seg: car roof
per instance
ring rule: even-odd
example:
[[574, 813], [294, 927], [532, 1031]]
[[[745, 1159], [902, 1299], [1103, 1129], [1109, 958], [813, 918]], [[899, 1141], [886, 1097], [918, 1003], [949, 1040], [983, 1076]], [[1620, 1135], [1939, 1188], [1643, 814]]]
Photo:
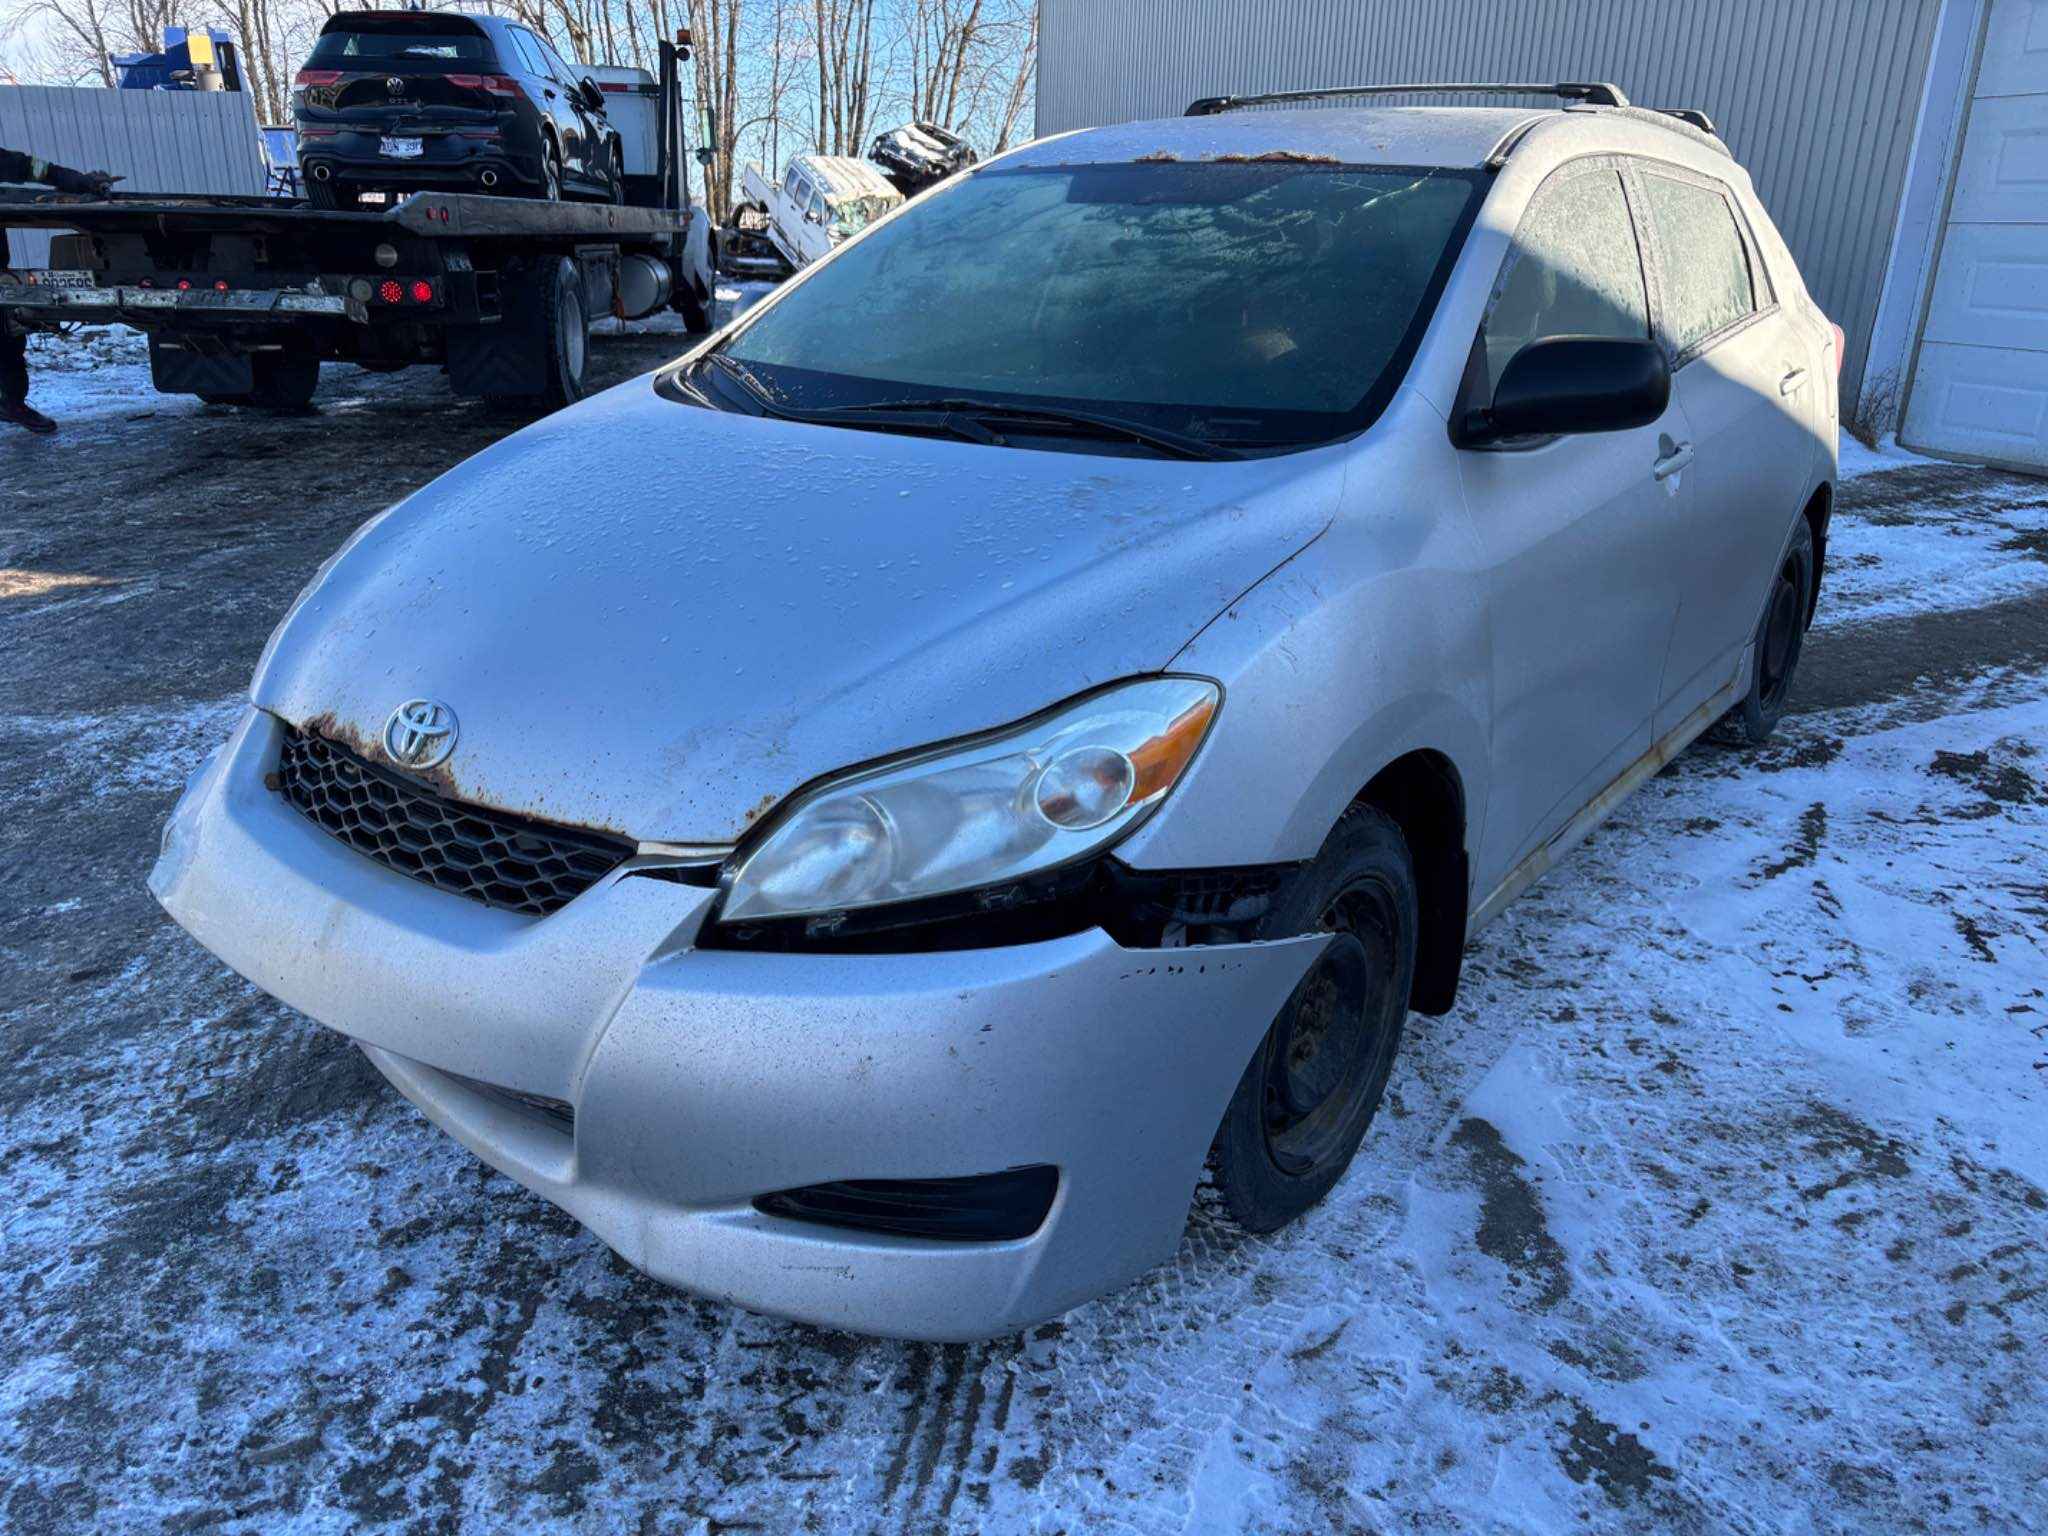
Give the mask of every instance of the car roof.
[[850, 157], [830, 156], [805, 153], [794, 158], [819, 182], [828, 202], [849, 198], [880, 196], [891, 201], [901, 201], [901, 194], [868, 162]]
[[1003, 164], [1109, 163], [1154, 158], [1205, 160], [1264, 157], [1358, 164], [1476, 167], [1485, 163], [1502, 141], [1526, 125], [1563, 112], [1511, 107], [1371, 107], [1347, 109], [1244, 110], [1205, 116], [1156, 119], [1080, 131], [1044, 140], [1004, 158]]

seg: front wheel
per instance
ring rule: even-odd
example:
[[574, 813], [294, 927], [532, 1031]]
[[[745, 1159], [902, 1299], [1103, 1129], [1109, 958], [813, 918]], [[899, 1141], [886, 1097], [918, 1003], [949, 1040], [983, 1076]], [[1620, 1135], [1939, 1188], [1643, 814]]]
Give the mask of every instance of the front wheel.
[[673, 307], [682, 317], [687, 333], [694, 335], [706, 335], [713, 329], [713, 301], [709, 295], [700, 293], [695, 281], [686, 273], [678, 272], [674, 292]]
[[1344, 814], [1314, 861], [1298, 877], [1262, 927], [1262, 937], [1279, 938], [1321, 930], [1333, 937], [1284, 1005], [1247, 1065], [1212, 1144], [1208, 1162], [1223, 1211], [1237, 1226], [1257, 1234], [1277, 1230], [1322, 1199], [1348, 1168], [1384, 1096], [1409, 1007], [1419, 932], [1419, 903], [1411, 855], [1399, 827], [1377, 809], [1357, 805]]
[[1753, 660], [1746, 694], [1724, 719], [1723, 735], [1741, 743], [1760, 744], [1770, 737], [1785, 711], [1801, 652], [1815, 585], [1815, 546], [1811, 526], [1802, 515], [1774, 578], [1755, 634]]

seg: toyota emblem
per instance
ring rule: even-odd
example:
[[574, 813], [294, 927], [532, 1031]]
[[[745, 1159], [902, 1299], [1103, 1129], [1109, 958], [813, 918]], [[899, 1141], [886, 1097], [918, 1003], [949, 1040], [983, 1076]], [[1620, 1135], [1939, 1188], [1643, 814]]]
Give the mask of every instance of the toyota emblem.
[[422, 698], [409, 700], [397, 707], [388, 718], [383, 733], [385, 750], [393, 762], [405, 767], [423, 770], [438, 766], [450, 756], [457, 742], [458, 723], [452, 710], [437, 701]]

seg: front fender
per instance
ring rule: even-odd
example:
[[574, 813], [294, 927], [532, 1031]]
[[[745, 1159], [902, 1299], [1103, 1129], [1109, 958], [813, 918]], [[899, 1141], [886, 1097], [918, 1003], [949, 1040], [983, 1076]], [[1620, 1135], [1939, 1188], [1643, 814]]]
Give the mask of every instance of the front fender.
[[[1163, 811], [1119, 851], [1138, 869], [1198, 868], [1303, 860], [1314, 856], [1337, 818], [1380, 769], [1410, 751], [1433, 750], [1452, 762], [1466, 798], [1466, 848], [1477, 848], [1487, 802], [1490, 681], [1481, 584], [1469, 567], [1461, 520], [1393, 513], [1385, 519], [1348, 517], [1239, 600], [1174, 658], [1170, 669], [1218, 678], [1227, 693], [1215, 732]], [[1406, 551], [1395, 570], [1388, 551]]]

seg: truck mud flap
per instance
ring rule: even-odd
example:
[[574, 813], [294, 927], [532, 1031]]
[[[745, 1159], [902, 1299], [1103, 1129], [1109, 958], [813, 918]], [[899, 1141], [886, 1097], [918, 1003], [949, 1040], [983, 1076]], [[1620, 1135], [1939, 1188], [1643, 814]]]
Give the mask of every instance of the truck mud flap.
[[516, 279], [508, 272], [500, 282], [501, 310], [497, 322], [477, 325], [450, 325], [446, 331], [446, 366], [451, 388], [458, 395], [468, 397], [527, 397], [543, 395], [548, 385], [546, 318], [538, 285], [522, 273]]
[[245, 353], [221, 351], [207, 352], [164, 342], [153, 334], [149, 339], [149, 355], [152, 383], [157, 392], [165, 394], [189, 394], [213, 397], [245, 396], [254, 389], [254, 378], [250, 357]]

